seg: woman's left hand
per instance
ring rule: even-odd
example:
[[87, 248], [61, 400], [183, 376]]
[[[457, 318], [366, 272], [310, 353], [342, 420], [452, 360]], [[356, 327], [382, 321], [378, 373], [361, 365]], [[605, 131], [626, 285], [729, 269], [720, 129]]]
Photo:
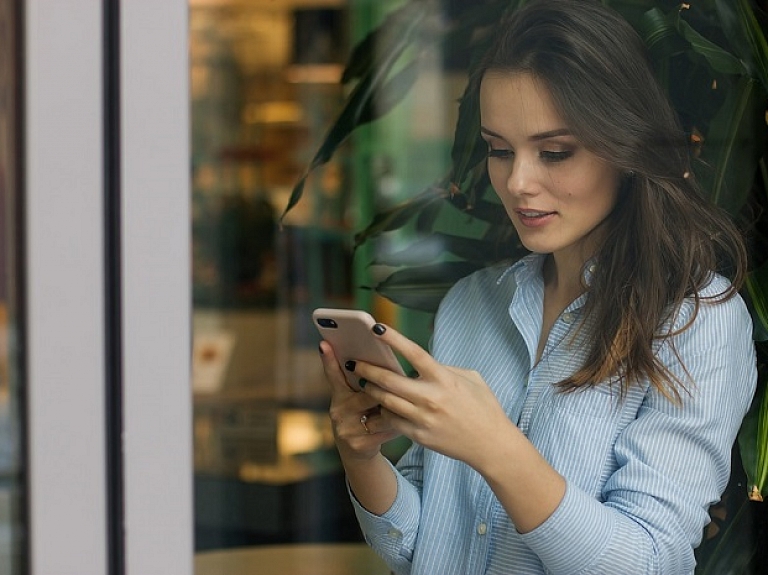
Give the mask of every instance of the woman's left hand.
[[478, 469], [489, 455], [489, 448], [500, 431], [511, 424], [494, 394], [477, 371], [442, 365], [418, 345], [391, 328], [378, 323], [374, 333], [406, 359], [420, 375], [417, 379], [407, 378], [386, 369], [357, 361], [355, 373], [367, 381], [363, 390], [382, 405], [381, 416], [390, 426], [419, 444], [450, 457], [460, 460]]

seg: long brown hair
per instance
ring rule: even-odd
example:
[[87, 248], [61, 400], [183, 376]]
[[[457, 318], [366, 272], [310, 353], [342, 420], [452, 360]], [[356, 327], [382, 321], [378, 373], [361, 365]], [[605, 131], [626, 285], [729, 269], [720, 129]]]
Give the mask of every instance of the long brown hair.
[[500, 32], [472, 80], [478, 88], [485, 71], [530, 73], [547, 86], [557, 107], [572, 133], [583, 145], [624, 173], [617, 205], [605, 223], [605, 240], [594, 255], [597, 265], [590, 284], [584, 317], [596, 326], [585, 364], [573, 375], [559, 384], [568, 390], [619, 377], [622, 395], [632, 383], [646, 379], [670, 399], [677, 400], [689, 382], [680, 381], [658, 358], [654, 348], [659, 341], [672, 341], [674, 318], [686, 299], [694, 302], [694, 315], [680, 331], [690, 326], [702, 300], [699, 293], [717, 271], [730, 278], [730, 287], [712, 299], [720, 302], [735, 295], [745, 279], [746, 253], [743, 239], [727, 215], [705, 199], [697, 185], [691, 168], [688, 140], [664, 92], [656, 80], [641, 38], [621, 16], [594, 0], [534, 0], [514, 12], [500, 27]]

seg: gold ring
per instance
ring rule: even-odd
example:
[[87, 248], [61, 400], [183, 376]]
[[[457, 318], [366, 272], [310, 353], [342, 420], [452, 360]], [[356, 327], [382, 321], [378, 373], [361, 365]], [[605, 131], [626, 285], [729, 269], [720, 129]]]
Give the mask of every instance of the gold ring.
[[366, 433], [366, 434], [370, 434], [374, 433], [367, 427], [368, 416], [369, 415], [365, 414], [361, 416], [360, 421], [360, 422], [364, 429]]

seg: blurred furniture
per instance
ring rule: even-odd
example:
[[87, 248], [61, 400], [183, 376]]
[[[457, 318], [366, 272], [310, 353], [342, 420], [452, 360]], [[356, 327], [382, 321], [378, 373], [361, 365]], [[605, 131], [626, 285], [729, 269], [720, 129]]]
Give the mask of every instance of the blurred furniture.
[[313, 544], [309, 545], [287, 545], [243, 548], [224, 551], [206, 552], [195, 554], [195, 575], [389, 575], [390, 571], [379, 557], [365, 544]]
[[287, 407], [253, 397], [217, 394], [207, 398], [199, 397], [195, 403], [195, 465], [194, 486], [195, 508], [195, 549], [201, 551], [249, 546], [306, 543], [361, 542], [362, 538], [346, 488], [344, 473], [335, 448], [327, 411]]

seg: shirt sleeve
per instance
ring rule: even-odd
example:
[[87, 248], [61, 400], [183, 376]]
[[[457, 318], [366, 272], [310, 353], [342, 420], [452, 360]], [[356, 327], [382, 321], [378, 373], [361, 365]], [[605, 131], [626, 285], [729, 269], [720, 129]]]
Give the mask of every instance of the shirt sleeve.
[[[422, 491], [424, 472], [424, 448], [414, 442], [393, 469], [397, 479], [397, 493], [395, 501], [389, 510], [380, 516], [371, 513], [361, 506], [350, 490], [350, 495], [357, 518], [366, 541], [385, 561], [397, 575], [408, 575], [411, 571], [412, 561], [422, 514]], [[435, 321], [438, 326], [443, 317], [465, 299], [467, 287], [473, 280], [471, 276], [458, 281], [451, 289], [441, 303]], [[430, 343], [430, 352], [440, 361], [442, 352], [431, 338]]]
[[[692, 573], [695, 566], [694, 550], [700, 542], [704, 528], [709, 521], [708, 508], [718, 500], [729, 479], [731, 450], [742, 421], [754, 394], [757, 374], [751, 319], [742, 300], [738, 296], [716, 304], [703, 302], [691, 327], [672, 337], [674, 345], [664, 344], [659, 352], [662, 361], [686, 386], [677, 405], [653, 388], [649, 391], [634, 421], [621, 432], [614, 446], [614, 454], [618, 467], [605, 484], [600, 502], [569, 483], [564, 498], [552, 516], [536, 529], [522, 536], [523, 540], [539, 557], [551, 573], [564, 575], [595, 574], [618, 575], [623, 573], [644, 574]], [[682, 317], [678, 323], [684, 325], [687, 319]]]
[[360, 505], [350, 490], [350, 494], [354, 509], [365, 539], [372, 549], [382, 557], [397, 575], [406, 575], [410, 573], [413, 554], [418, 531], [421, 512], [421, 493], [423, 462], [423, 447], [413, 444], [393, 469], [397, 479], [397, 494], [393, 505], [382, 515], [372, 514]]

